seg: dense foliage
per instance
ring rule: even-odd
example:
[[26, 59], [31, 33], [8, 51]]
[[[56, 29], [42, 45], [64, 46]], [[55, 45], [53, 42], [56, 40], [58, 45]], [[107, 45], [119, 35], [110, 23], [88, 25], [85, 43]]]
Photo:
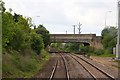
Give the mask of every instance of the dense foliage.
[[79, 52], [80, 46], [80, 44], [78, 43], [66, 43], [65, 45], [65, 49], [68, 51], [75, 52]]
[[2, 13], [3, 17], [2, 15], [2, 21], [3, 19], [2, 23], [3, 37], [2, 37], [3, 48], [8, 49], [12, 49], [20, 51], [26, 50], [24, 49], [29, 48], [33, 49], [38, 55], [40, 53], [41, 49], [47, 46], [49, 42], [49, 31], [47, 31], [45, 27], [43, 25], [39, 25], [38, 28], [34, 29], [32, 29], [30, 28], [30, 24], [27, 22], [29, 22], [29, 18], [25, 18], [21, 15], [14, 13], [14, 15], [11, 14], [11, 12], [6, 12], [5, 9]]
[[44, 46], [43, 45], [43, 40], [41, 36], [42, 35], [38, 35], [35, 33], [31, 33], [31, 38], [32, 36], [31, 41], [32, 42], [31, 45], [32, 49], [38, 54], [40, 54], [41, 48], [42, 50]]
[[78, 43], [52, 43], [51, 46], [52, 47], [58, 50], [66, 51], [67, 52], [80, 53], [84, 53], [93, 52], [94, 50], [94, 48], [90, 46], [84, 46], [84, 44]]
[[[3, 52], [2, 59], [2, 76], [6, 78], [11, 77], [11, 78], [26, 77], [30, 77], [36, 74], [34, 73], [40, 69], [40, 65], [41, 67], [47, 59], [48, 59], [49, 55], [44, 49], [48, 44], [49, 40], [49, 32], [42, 24], [42, 27], [39, 26], [38, 28], [34, 29], [29, 28], [33, 25], [31, 22], [31, 18], [26, 18], [21, 15], [16, 13], [12, 14], [12, 9], [8, 9], [10, 10], [8, 11], [7, 12], [4, 6], [4, 2], [2, 2], [0, 1], [1, 2], [2, 10], [1, 15], [2, 13], [2, 54]], [[40, 34], [37, 33], [39, 32]]]
[[48, 38], [50, 38], [49, 31], [47, 31], [45, 27], [43, 25], [39, 25], [38, 28], [35, 29], [37, 34], [41, 34], [43, 39], [44, 45], [45, 49], [49, 43], [50, 39]]
[[101, 34], [102, 36], [101, 40], [102, 38], [102, 43], [105, 50], [105, 53], [112, 53], [113, 49], [113, 47], [117, 46], [116, 45], [117, 35], [117, 28], [115, 27], [107, 27], [103, 29]]

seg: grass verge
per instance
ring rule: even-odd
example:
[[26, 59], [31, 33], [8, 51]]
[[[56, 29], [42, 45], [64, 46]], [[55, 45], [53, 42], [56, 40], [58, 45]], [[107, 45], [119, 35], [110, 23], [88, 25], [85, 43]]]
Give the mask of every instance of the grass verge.
[[8, 53], [9, 52], [5, 52], [2, 56], [3, 58], [2, 62], [3, 60], [2, 64], [2, 68], [3, 72], [2, 71], [3, 78], [29, 78], [33, 76], [34, 74], [38, 72], [38, 70], [42, 69], [42, 66], [49, 60], [49, 56], [51, 56], [44, 50], [42, 50], [40, 55], [38, 55], [34, 52], [31, 50], [29, 50], [29, 54], [27, 53], [28, 54], [24, 54], [24, 55], [17, 51], [12, 50], [12, 51]]
[[92, 53], [88, 53], [88, 55], [93, 56], [106, 57], [111, 57], [115, 58], [115, 55], [113, 54], [106, 54], [108, 53], [100, 54], [100, 55]]

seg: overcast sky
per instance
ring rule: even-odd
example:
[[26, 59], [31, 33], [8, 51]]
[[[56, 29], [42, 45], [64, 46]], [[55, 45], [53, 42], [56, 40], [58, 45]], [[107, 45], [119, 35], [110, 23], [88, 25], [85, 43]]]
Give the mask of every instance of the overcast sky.
[[[88, 33], [93, 33], [98, 35], [102, 35], [101, 34], [102, 29], [105, 27], [105, 14], [106, 16], [106, 25], [115, 26], [116, 26], [117, 18], [117, 0], [2, 0], [5, 2], [5, 6], [7, 9], [12, 8], [13, 12], [23, 15], [27, 17], [31, 17], [33, 19], [33, 23], [37, 24], [42, 24], [49, 30], [51, 34], [56, 34], [54, 33], [62, 34], [60, 33], [66, 34], [66, 30], [68, 34], [73, 34], [73, 26], [71, 25], [76, 25], [80, 22], [82, 24], [81, 28], [82, 34]], [[78, 25], [76, 28], [76, 34], [78, 34]], [[112, 11], [113, 12], [108, 12], [108, 11]], [[39, 16], [41, 17], [36, 17]]]

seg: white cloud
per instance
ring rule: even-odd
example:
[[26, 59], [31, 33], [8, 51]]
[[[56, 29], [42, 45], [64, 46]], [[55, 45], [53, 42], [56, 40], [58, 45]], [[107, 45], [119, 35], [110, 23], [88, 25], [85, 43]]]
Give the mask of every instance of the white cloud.
[[[25, 16], [29, 16], [33, 18], [33, 19], [36, 24], [40, 23], [45, 25], [48, 30], [52, 33], [62, 33], [60, 32], [65, 33], [66, 29], [67, 30], [71, 33], [73, 33], [73, 29], [72, 25], [74, 24], [78, 24], [79, 20], [82, 24], [82, 33], [92, 33], [100, 34], [101, 31], [104, 27], [105, 17], [105, 13], [110, 10], [113, 12], [108, 14], [107, 15], [107, 20], [106, 18], [107, 25], [116, 25], [116, 18], [117, 4], [117, 0], [81, 0], [2, 0], [4, 1], [6, 5], [5, 5], [7, 9], [10, 8], [12, 8], [14, 12], [21, 14]], [[34, 16], [36, 16], [41, 16], [38, 18]]]

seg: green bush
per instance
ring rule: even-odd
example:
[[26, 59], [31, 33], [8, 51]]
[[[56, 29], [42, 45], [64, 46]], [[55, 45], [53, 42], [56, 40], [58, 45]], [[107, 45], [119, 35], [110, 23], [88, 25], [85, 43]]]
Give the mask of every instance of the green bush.
[[40, 54], [41, 51], [44, 47], [43, 40], [40, 34], [39, 35], [33, 32], [31, 34], [31, 48], [38, 54]]
[[9, 12], [4, 11], [6, 10], [2, 1], [0, 1], [2, 5], [2, 24], [2, 54], [3, 52], [2, 59], [2, 77], [5, 78], [16, 78], [23, 77], [23, 78], [27, 76], [28, 77], [30, 77], [34, 75], [36, 71], [38, 71], [43, 63], [45, 63], [45, 60], [47, 60], [49, 56], [48, 55], [46, 52], [42, 52], [44, 53], [40, 54], [41, 51], [44, 47], [44, 43], [46, 43], [45, 46], [47, 46], [49, 42], [49, 30], [48, 32], [45, 28], [41, 28], [44, 30], [38, 31], [42, 33], [41, 34], [37, 34], [35, 29], [31, 29], [30, 27], [31, 24], [28, 18], [27, 19], [25, 18], [21, 15], [15, 13], [14, 16], [11, 12], [12, 10]]
[[29, 72], [32, 71], [37, 68], [36, 65], [36, 63], [34, 59], [32, 59], [26, 60], [24, 57], [23, 59], [19, 61], [18, 67], [21, 71], [25, 72]]
[[46, 48], [50, 41], [50, 36], [49, 32], [43, 25], [39, 25], [38, 28], [35, 29], [36, 33], [42, 35], [43, 40], [44, 44], [45, 49]]
[[24, 55], [24, 56], [20, 54], [19, 53], [19, 52], [14, 51], [13, 50], [11, 54], [3, 54], [3, 57], [2, 70], [3, 77], [9, 78], [12, 77], [10, 78], [23, 77], [27, 77], [35, 74], [35, 72], [39, 70], [41, 67], [42, 64], [43, 66], [44, 61], [47, 61], [49, 56], [48, 56], [49, 54], [42, 50], [42, 54], [40, 55], [39, 55], [41, 59], [38, 59], [40, 58], [35, 55], [38, 55], [34, 53], [36, 52], [32, 52], [32, 54], [30, 49], [28, 53], [31, 53], [28, 55]]
[[104, 50], [104, 53], [107, 54], [112, 54], [113, 53], [113, 49], [112, 48], [108, 48]]
[[2, 42], [3, 44], [1, 45], [5, 48], [10, 49], [11, 48], [16, 50], [20, 50], [25, 48], [25, 44], [24, 46], [25, 43], [30, 43], [25, 41], [26, 39], [26, 34], [29, 34], [30, 28], [27, 22], [27, 19], [23, 18], [22, 16], [18, 15], [19, 17], [18, 16], [18, 20], [16, 23], [14, 20], [14, 16], [16, 15], [13, 15], [9, 12], [5, 12], [1, 14], [4, 15], [2, 17], [2, 21], [3, 19], [2, 24], [2, 32], [3, 30], [2, 35]]
[[112, 48], [116, 46], [117, 38], [117, 28], [112, 26], [108, 26], [110, 27], [107, 27], [103, 29], [101, 34], [102, 36], [101, 37], [101, 41], [103, 45], [104, 51], [105, 49], [105, 55], [107, 53], [108, 54], [112, 54], [113, 49]]
[[94, 52], [94, 48], [90, 46], [82, 46], [81, 44], [80, 48], [81, 52], [89, 53]]
[[23, 34], [20, 29], [14, 28], [13, 32], [15, 33], [12, 35], [12, 38], [9, 42], [9, 46], [16, 50], [17, 50], [21, 49], [23, 44], [24, 44], [24, 41]]
[[97, 49], [97, 51], [96, 49], [94, 53], [97, 55], [101, 55], [104, 54], [104, 50], [102, 49]]
[[40, 55], [42, 59], [47, 60], [48, 60], [49, 56], [49, 55], [45, 50], [41, 50], [41, 55]]

